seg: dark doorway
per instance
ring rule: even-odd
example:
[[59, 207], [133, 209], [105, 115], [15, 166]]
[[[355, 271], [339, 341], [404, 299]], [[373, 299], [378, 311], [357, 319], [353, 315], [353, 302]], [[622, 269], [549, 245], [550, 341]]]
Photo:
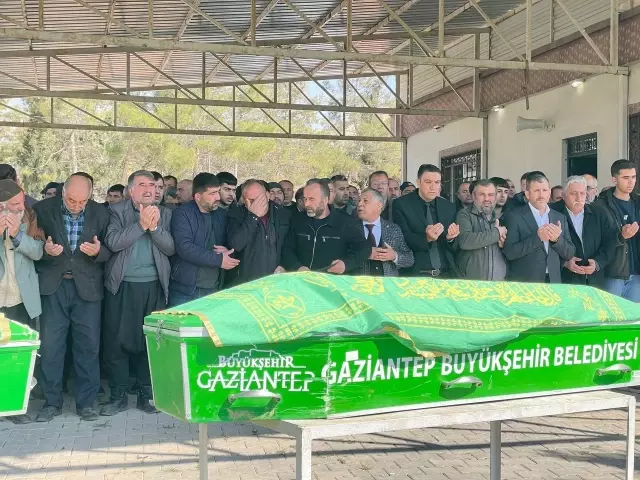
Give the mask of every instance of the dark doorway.
[[597, 133], [590, 134], [566, 139], [566, 147], [567, 177], [578, 175], [590, 174], [597, 178]]

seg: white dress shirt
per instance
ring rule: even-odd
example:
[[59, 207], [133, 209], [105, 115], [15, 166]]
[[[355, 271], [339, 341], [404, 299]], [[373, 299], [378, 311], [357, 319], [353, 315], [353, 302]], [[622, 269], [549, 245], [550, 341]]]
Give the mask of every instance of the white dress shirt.
[[579, 214], [575, 215], [567, 208], [568, 215], [580, 240], [581, 243], [583, 243], [583, 233], [584, 213], [583, 209]]
[[373, 234], [375, 238], [376, 242], [376, 246], [380, 245], [381, 238], [382, 232], [381, 225], [381, 221], [380, 216], [373, 222], [362, 221], [365, 238], [368, 238], [369, 234], [369, 230], [367, 226], [369, 224], [374, 224], [373, 230]]

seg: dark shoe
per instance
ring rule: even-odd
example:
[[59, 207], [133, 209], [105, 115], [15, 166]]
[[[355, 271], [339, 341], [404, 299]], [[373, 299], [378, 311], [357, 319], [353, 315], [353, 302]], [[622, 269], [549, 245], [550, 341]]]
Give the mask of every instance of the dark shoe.
[[109, 401], [102, 407], [100, 411], [100, 415], [105, 416], [113, 416], [119, 413], [128, 409], [128, 396], [127, 389], [122, 389], [114, 388], [111, 393], [111, 397]]
[[10, 421], [15, 424], [18, 425], [28, 424], [33, 422], [33, 419], [29, 416], [25, 414], [20, 415], [10, 416], [4, 417], [9, 421]]
[[137, 403], [137, 408], [142, 411], [149, 414], [155, 414], [160, 412], [156, 409], [152, 402], [153, 396], [151, 387], [141, 387], [138, 392]]
[[48, 422], [52, 420], [56, 416], [61, 415], [61, 408], [45, 405], [36, 416], [36, 422]]
[[86, 421], [94, 421], [98, 419], [99, 417], [98, 413], [94, 408], [90, 407], [85, 407], [83, 408], [77, 408], [77, 413], [81, 420]]

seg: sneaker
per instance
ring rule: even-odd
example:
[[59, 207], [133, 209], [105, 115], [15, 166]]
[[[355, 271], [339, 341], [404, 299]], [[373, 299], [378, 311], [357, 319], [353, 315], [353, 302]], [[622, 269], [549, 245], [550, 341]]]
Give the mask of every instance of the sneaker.
[[94, 421], [98, 419], [99, 415], [97, 411], [94, 408], [90, 407], [85, 407], [83, 408], [77, 408], [77, 413], [81, 420], [86, 421]]
[[48, 422], [52, 420], [56, 416], [61, 415], [61, 408], [56, 407], [48, 405], [45, 405], [36, 416], [36, 422]]

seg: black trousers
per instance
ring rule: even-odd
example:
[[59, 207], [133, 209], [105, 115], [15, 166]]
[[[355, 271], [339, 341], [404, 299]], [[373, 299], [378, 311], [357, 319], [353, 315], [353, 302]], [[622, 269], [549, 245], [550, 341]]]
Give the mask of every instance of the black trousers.
[[98, 357], [100, 340], [101, 302], [89, 302], [82, 299], [77, 291], [74, 280], [64, 279], [53, 294], [41, 296], [43, 312], [41, 318], [41, 386], [47, 405], [60, 408], [63, 402], [62, 383], [68, 332], [71, 331], [72, 342], [71, 346], [76, 379], [74, 392], [77, 408], [91, 407], [94, 403], [100, 386], [99, 365]]
[[129, 282], [122, 282], [116, 296], [107, 291], [105, 301], [105, 316], [103, 342], [104, 361], [111, 389], [129, 390], [129, 377], [136, 378], [140, 387], [145, 388], [151, 386], [151, 381], [147, 354], [143, 331], [144, 317], [155, 311], [166, 308], [165, 296], [159, 281], [141, 283]]

